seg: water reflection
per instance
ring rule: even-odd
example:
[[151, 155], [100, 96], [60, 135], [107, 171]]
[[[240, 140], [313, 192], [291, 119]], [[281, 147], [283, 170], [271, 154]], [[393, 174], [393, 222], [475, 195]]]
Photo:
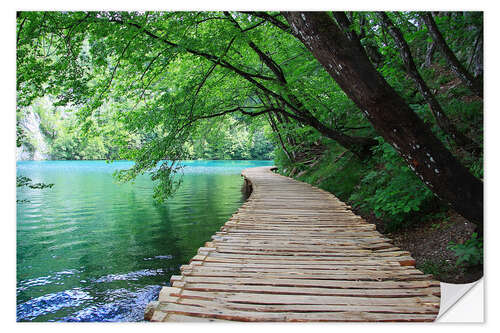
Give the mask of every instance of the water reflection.
[[117, 185], [111, 176], [114, 170], [131, 166], [130, 162], [107, 163], [98, 161], [46, 161], [42, 162], [18, 162], [18, 174], [27, 176], [34, 181], [57, 184], [51, 189], [41, 190], [18, 189], [18, 199], [26, 199], [30, 202], [18, 204], [17, 217], [17, 321], [141, 321], [145, 306], [169, 280], [171, 275], [178, 273], [179, 266], [186, 263], [241, 204], [242, 200], [240, 171], [247, 167], [272, 164], [268, 162], [248, 161], [217, 161], [187, 162], [182, 186], [176, 196], [166, 204], [156, 206], [152, 201], [152, 183], [148, 177], [139, 177], [134, 184]]

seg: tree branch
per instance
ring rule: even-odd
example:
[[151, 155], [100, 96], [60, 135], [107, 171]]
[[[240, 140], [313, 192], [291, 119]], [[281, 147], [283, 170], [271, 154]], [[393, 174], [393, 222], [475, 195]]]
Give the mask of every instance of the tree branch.
[[278, 110], [274, 108], [270, 108], [262, 111], [256, 112], [251, 112], [243, 110], [243, 108], [239, 106], [236, 107], [231, 109], [230, 109], [217, 113], [208, 115], [200, 116], [197, 117], [188, 121], [188, 122], [181, 126], [177, 132], [179, 133], [187, 127], [200, 120], [207, 119], [224, 116], [225, 115], [236, 112], [240, 112], [244, 114], [249, 116], [254, 117], [273, 111], [278, 111]]
[[[132, 26], [138, 29], [143, 32], [147, 35], [152, 38], [160, 41], [172, 47], [177, 48], [181, 47], [187, 52], [204, 58], [215, 63], [219, 61], [219, 57], [202, 51], [197, 50], [187, 47], [182, 47], [181, 45], [177, 44], [157, 35], [134, 22], [127, 22], [113, 18], [109, 20], [111, 21], [120, 24]], [[257, 74], [248, 73], [238, 69], [227, 61], [220, 61], [220, 66], [233, 70], [238, 70], [239, 73], [244, 73], [246, 76], [258, 79], [272, 81], [276, 80], [273, 78]]]
[[250, 14], [250, 15], [261, 18], [275, 26], [284, 31], [288, 33], [292, 32], [291, 31], [290, 26], [289, 26], [276, 18], [275, 16], [269, 15], [269, 14], [265, 12], [253, 11], [242, 11], [242, 13]]
[[398, 48], [405, 67], [406, 71], [416, 84], [419, 91], [429, 105], [431, 111], [436, 120], [438, 126], [461, 147], [473, 153], [477, 153], [481, 150], [480, 146], [471, 139], [459, 131], [450, 119], [446, 115], [439, 102], [434, 96], [419, 72], [414, 62], [410, 48], [401, 31], [394, 24], [385, 12], [376, 12], [382, 24], [387, 30], [394, 40]]
[[190, 112], [192, 113], [194, 107], [196, 102], [196, 98], [201, 89], [213, 71], [220, 63], [222, 59], [227, 53], [231, 47], [233, 43], [236, 38], [236, 36], [231, 39], [223, 54], [220, 56], [218, 61], [214, 63], [213, 64], [198, 86], [198, 87], [193, 97], [194, 100], [191, 106], [191, 108]]
[[[259, 57], [274, 74], [279, 81], [283, 83], [287, 83], [286, 82], [283, 72], [279, 66], [257, 46], [253, 41], [249, 39], [247, 44], [256, 52]], [[233, 24], [239, 31], [243, 33], [243, 30], [236, 20], [233, 18], [229, 12], [225, 11], [224, 14]]]
[[196, 91], [195, 96], [197, 95], [206, 81], [217, 65], [219, 65], [222, 59], [227, 53], [231, 47], [236, 37], [233, 37], [230, 41], [223, 54], [220, 56], [218, 61], [214, 63], [208, 72], [204, 77], [202, 81], [198, 87]]
[[125, 47], [122, 51], [116, 65], [113, 70], [112, 74], [108, 83], [105, 89], [102, 90], [98, 98], [98, 100], [100, 100], [105, 92], [109, 89], [115, 76], [117, 70], [126, 51], [128, 49], [132, 42], [138, 34], [139, 33], [135, 34], [133, 38], [130, 39]]
[[20, 34], [23, 28], [23, 26], [27, 18], [28, 17], [24, 17], [20, 25], [19, 30], [17, 33], [16, 46], [18, 45], [20, 37]]
[[90, 17], [91, 13], [92, 12], [88, 12], [85, 17], [78, 21], [77, 23], [70, 26], [71, 28], [66, 37], [67, 38], [69, 39], [73, 30], [84, 21], [89, 17]]
[[209, 17], [204, 19], [203, 19], [196, 22], [196, 24], [198, 24], [211, 20], [225, 20], [228, 18], [222, 17]]
[[246, 32], [254, 29], [258, 27], [267, 21], [263, 20], [258, 23], [252, 26], [250, 26], [246, 28], [243, 29], [242, 32]]
[[462, 65], [446, 42], [431, 14], [432, 13], [426, 12], [421, 14], [421, 16], [425, 23], [428, 29], [429, 33], [439, 49], [440, 49], [441, 53], [446, 59], [451, 69], [460, 79], [464, 84], [468, 86], [470, 90], [483, 99], [483, 88], [481, 82], [473, 77]]

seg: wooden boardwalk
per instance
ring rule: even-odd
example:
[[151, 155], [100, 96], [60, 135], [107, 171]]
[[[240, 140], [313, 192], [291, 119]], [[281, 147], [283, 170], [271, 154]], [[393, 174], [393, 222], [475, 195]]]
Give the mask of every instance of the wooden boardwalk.
[[350, 211], [347, 206], [331, 194], [310, 185], [273, 173], [270, 167], [245, 169], [242, 174], [252, 184], [253, 192], [249, 199], [193, 258], [189, 264], [181, 267], [182, 275], [171, 277], [171, 287], [165, 287], [160, 291], [159, 302], [151, 302], [146, 313], [150, 321], [346, 321], [433, 321], [439, 312], [440, 296], [440, 284], [413, 267], [415, 262], [408, 253], [395, 247], [370, 224]]

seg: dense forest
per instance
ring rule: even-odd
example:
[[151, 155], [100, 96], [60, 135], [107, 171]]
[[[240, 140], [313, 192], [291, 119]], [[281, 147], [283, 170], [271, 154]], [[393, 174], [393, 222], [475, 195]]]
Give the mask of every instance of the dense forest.
[[[18, 145], [36, 151], [34, 139], [23, 133], [23, 120], [37, 113], [49, 156], [54, 159], [129, 159], [135, 161], [134, 167], [119, 174], [120, 180], [129, 180], [147, 171], [158, 181], [158, 197], [164, 199], [170, 194], [179, 161], [190, 159], [274, 159], [280, 173], [305, 181], [330, 191], [362, 214], [376, 220], [385, 232], [394, 232], [425, 223], [438, 232], [459, 215], [476, 226], [443, 247], [453, 253], [464, 270], [482, 265], [483, 201], [483, 12], [27, 12], [18, 12], [17, 17], [17, 93]], [[422, 262], [429, 272], [440, 274], [444, 269], [439, 262]]]
[[[138, 147], [157, 134], [140, 131], [133, 133], [127, 132], [119, 121], [115, 118], [118, 112], [111, 104], [107, 104], [100, 108], [100, 123], [93, 132], [84, 131], [79, 124], [78, 115], [78, 108], [68, 108], [61, 106], [54, 106], [54, 97], [45, 96], [37, 99], [29, 106], [21, 109], [17, 116], [21, 135], [18, 142], [18, 159], [39, 160], [111, 160], [120, 159], [119, 144], [120, 140], [127, 142], [129, 146]], [[192, 136], [185, 144], [186, 152], [186, 159], [194, 160], [196, 159], [267, 160], [272, 158], [273, 146], [272, 142], [265, 137], [265, 128], [257, 127], [253, 124], [240, 124], [234, 118], [215, 130], [210, 127], [206, 128], [199, 132], [197, 136]]]

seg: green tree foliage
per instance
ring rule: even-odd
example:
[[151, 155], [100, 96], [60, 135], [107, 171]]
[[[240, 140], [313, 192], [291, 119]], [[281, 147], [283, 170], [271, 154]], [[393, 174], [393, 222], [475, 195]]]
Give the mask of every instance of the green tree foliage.
[[[157, 136], [155, 133], [140, 132], [135, 134], [127, 132], [121, 122], [117, 118], [117, 111], [114, 105], [108, 103], [99, 108], [99, 117], [93, 117], [91, 131], [84, 131], [80, 125], [75, 111], [55, 106], [48, 97], [36, 99], [29, 110], [39, 116], [40, 120], [39, 129], [48, 146], [48, 155], [50, 159], [59, 160], [111, 160], [120, 158], [119, 150], [120, 144], [124, 144], [128, 147], [135, 147]], [[184, 145], [187, 151], [186, 158], [191, 159], [222, 159], [245, 160], [252, 159], [256, 160], [272, 158], [273, 145], [264, 135], [264, 131], [257, 126], [267, 126], [261, 122], [255, 122], [248, 124], [239, 122], [233, 118], [228, 118], [228, 120], [218, 126], [213, 119], [213, 126], [201, 128], [199, 133], [193, 135]], [[19, 144], [25, 146], [30, 152], [38, 149], [38, 144], [30, 132], [25, 132]], [[18, 114], [23, 121], [23, 112]]]
[[[35, 190], [42, 189], [51, 188], [55, 185], [51, 183], [47, 184], [48, 183], [33, 183], [31, 179], [25, 176], [16, 176], [16, 187], [27, 187], [31, 189], [37, 189]], [[17, 199], [16, 202], [19, 203], [25, 203], [30, 201], [25, 199], [21, 200]]]
[[[55, 133], [51, 142], [52, 152], [58, 158], [82, 158], [130, 159], [136, 162], [134, 167], [118, 175], [123, 180], [133, 179], [136, 175], [147, 172], [160, 181], [156, 197], [163, 198], [176, 188], [175, 176], [179, 160], [199, 158], [216, 159], [236, 159], [273, 158], [282, 172], [319, 185], [362, 209], [372, 210], [392, 227], [408, 224], [420, 215], [444, 206], [389, 144], [383, 140], [353, 101], [348, 97], [303, 44], [290, 33], [291, 29], [281, 14], [276, 12], [20, 12], [17, 19], [17, 67], [18, 109], [31, 104], [40, 96], [53, 96], [55, 105], [66, 105], [75, 111], [61, 126], [50, 113], [41, 117], [45, 134]], [[482, 98], [475, 96], [447, 67], [445, 58], [437, 51], [429, 55], [433, 42], [418, 12], [386, 13], [390, 19], [402, 32], [421, 75], [448, 117], [461, 133], [482, 144]], [[354, 32], [377, 70], [452, 153], [477, 177], [483, 178], [482, 153], [472, 154], [445, 135], [414, 83], [407, 74], [397, 46], [375, 12], [346, 13], [351, 23], [345, 30], [346, 34]], [[482, 56], [482, 13], [440, 13], [434, 18], [451, 49], [472, 73], [479, 69]]]
[[[376, 216], [384, 219], [389, 230], [426, 219], [426, 215], [446, 208], [443, 204], [401, 159], [393, 148], [382, 140], [373, 150], [374, 156], [365, 164], [354, 163], [350, 155], [334, 147], [328, 148], [329, 153], [313, 168], [282, 158], [279, 162], [284, 164], [285, 173], [303, 175], [301, 179], [317, 184], [336, 194], [344, 200], [349, 200], [352, 205], [367, 212], [374, 212]], [[378, 60], [377, 67], [386, 79], [443, 142], [450, 151], [477, 177], [482, 178], [482, 157], [467, 153], [464, 148], [449, 140], [438, 126], [427, 104], [407, 75], [397, 47], [374, 13], [358, 13], [351, 14], [353, 24], [350, 28], [358, 33], [365, 49], [377, 45]], [[447, 115], [460, 131], [482, 144], [482, 100], [478, 99], [467, 87], [460, 83], [449, 69], [440, 54], [435, 54], [430, 67], [422, 69], [424, 79], [432, 89]], [[409, 44], [418, 67], [422, 68], [425, 62], [427, 45], [432, 42], [425, 26], [420, 21], [420, 13], [387, 13], [404, 33], [404, 37]], [[481, 24], [468, 27], [459, 33], [468, 32], [468, 36], [454, 46], [454, 51], [468, 54], [469, 60], [479, 56], [473, 52], [467, 42], [472, 34], [476, 40], [480, 37]], [[481, 18], [481, 13], [453, 13], [452, 18], [461, 21], [467, 21], [472, 17]]]
[[386, 226], [388, 230], [394, 229], [408, 222], [414, 220], [415, 213], [432, 205], [435, 201], [435, 197], [427, 187], [423, 186], [420, 180], [406, 165], [403, 160], [397, 153], [392, 146], [381, 141], [381, 144], [374, 149], [375, 153], [374, 157], [372, 161], [373, 165], [365, 169], [366, 173], [361, 177], [358, 190], [351, 195], [349, 199], [357, 206], [366, 211], [373, 211], [376, 217], [385, 219], [388, 222]]
[[32, 189], [40, 189], [49, 188], [53, 187], [54, 184], [36, 183], [32, 183], [32, 181], [30, 178], [23, 176], [18, 176], [16, 180], [16, 186], [19, 187], [28, 187]]
[[[328, 92], [338, 90], [314, 60], [293, 37], [263, 24], [263, 20], [246, 14], [235, 13], [231, 15], [238, 23], [238, 27], [222, 12], [193, 13], [80, 12], [60, 13], [22, 12], [18, 19], [18, 105], [26, 105], [36, 97], [49, 94], [57, 96], [59, 104], [71, 103], [79, 107], [79, 116], [84, 123], [84, 131], [92, 128], [96, 111], [106, 102], [115, 104], [119, 111], [117, 118], [129, 133], [147, 133], [139, 146], [133, 147], [120, 143], [120, 158], [136, 160], [136, 166], [130, 170], [132, 176], [155, 168], [165, 160], [176, 161], [190, 157], [192, 153], [186, 143], [194, 140], [197, 134], [212, 126], [214, 132], [230, 126], [235, 112], [249, 119], [276, 110], [284, 112], [284, 102], [297, 110], [292, 116], [304, 122], [315, 122], [316, 126], [325, 130], [322, 122], [332, 122], [325, 111], [333, 109], [335, 105]], [[280, 69], [264, 67], [262, 58], [271, 53], [276, 54], [271, 62], [281, 65]], [[287, 84], [273, 77], [277, 72], [287, 70]], [[227, 153], [237, 158], [249, 155], [242, 149], [240, 155]], [[210, 138], [201, 139], [208, 141], [215, 137], [209, 133]], [[214, 123], [209, 120], [217, 116], [218, 120]], [[310, 91], [314, 94], [301, 94]]]

